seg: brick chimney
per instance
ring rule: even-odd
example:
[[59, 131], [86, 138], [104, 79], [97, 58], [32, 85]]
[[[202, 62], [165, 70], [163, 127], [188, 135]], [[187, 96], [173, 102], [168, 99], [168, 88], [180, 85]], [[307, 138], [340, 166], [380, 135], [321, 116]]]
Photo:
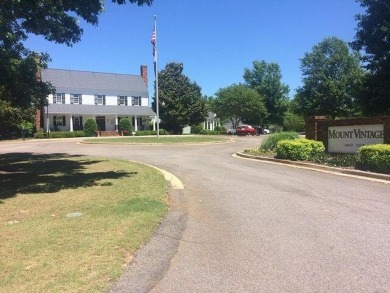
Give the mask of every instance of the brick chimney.
[[148, 76], [147, 65], [141, 65], [140, 68], [141, 73], [141, 77], [142, 77], [145, 83], [146, 87], [148, 87]]

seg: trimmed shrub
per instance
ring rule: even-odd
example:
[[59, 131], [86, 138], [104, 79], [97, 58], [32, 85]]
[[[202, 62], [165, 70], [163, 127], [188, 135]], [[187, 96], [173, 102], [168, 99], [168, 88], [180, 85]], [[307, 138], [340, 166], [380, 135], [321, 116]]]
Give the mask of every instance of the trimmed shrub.
[[91, 118], [89, 119], [87, 119], [84, 125], [84, 130], [85, 136], [90, 137], [92, 137], [96, 136], [97, 126], [97, 124], [95, 120]]
[[358, 158], [359, 168], [372, 171], [379, 172], [387, 174], [390, 174], [390, 144], [377, 144], [375, 145], [368, 145], [360, 147], [358, 153]]
[[47, 133], [43, 131], [39, 131], [34, 134], [34, 138], [39, 139], [47, 138]]
[[[56, 131], [54, 132], [50, 132], [49, 134], [49, 138], [69, 138], [80, 137], [84, 137], [85, 135], [84, 131], [62, 132]], [[35, 132], [34, 138], [41, 139], [48, 138], [47, 136], [47, 132], [40, 131], [36, 133]]]
[[49, 135], [50, 138], [63, 138], [65, 137], [65, 133], [64, 132], [60, 132], [54, 131], [56, 132], [51, 132]]
[[303, 139], [287, 140], [283, 140], [278, 142], [276, 148], [277, 157], [281, 159], [300, 160], [308, 160], [325, 152], [325, 148], [322, 142], [313, 140]]
[[199, 134], [204, 135], [216, 135], [220, 134], [218, 132], [214, 130], [210, 130], [202, 129]]
[[275, 150], [276, 148], [277, 143], [282, 140], [291, 140], [296, 139], [299, 137], [298, 133], [294, 132], [282, 132], [280, 133], [274, 133], [267, 136], [267, 137], [261, 145], [260, 148], [260, 150], [265, 151]]
[[84, 131], [80, 130], [81, 131], [75, 131], [73, 132], [75, 137], [85, 137], [86, 136]]
[[[137, 131], [135, 134], [135, 136], [146, 136], [150, 135], [150, 136], [154, 135], [155, 136], [157, 135], [157, 131], [155, 130], [143, 130], [141, 131]], [[159, 129], [159, 133], [160, 135], [164, 135], [167, 134], [164, 129]]]
[[122, 131], [124, 136], [131, 136], [132, 134], [132, 126], [130, 120], [126, 118], [121, 118], [119, 124], [119, 131]]
[[203, 124], [199, 124], [197, 125], [191, 125], [191, 133], [194, 134], [200, 134], [203, 129]]

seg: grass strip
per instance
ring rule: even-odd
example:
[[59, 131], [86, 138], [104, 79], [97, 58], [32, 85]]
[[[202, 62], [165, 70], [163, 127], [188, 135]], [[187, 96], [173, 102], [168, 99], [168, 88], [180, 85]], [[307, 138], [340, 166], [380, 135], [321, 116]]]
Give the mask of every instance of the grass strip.
[[0, 292], [105, 292], [111, 283], [121, 275], [126, 264], [130, 262], [133, 255], [149, 237], [168, 210], [167, 186], [161, 173], [150, 167], [124, 161], [59, 154], [49, 155], [36, 155], [29, 153], [0, 155]]

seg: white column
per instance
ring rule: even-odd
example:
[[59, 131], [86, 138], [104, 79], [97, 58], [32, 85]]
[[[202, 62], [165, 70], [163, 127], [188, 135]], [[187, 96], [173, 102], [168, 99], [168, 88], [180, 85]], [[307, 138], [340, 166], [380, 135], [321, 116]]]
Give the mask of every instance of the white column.
[[115, 119], [115, 124], [116, 130], [118, 133], [119, 130], [118, 117], [116, 114]]
[[156, 120], [157, 120], [156, 116], [154, 116], [153, 121], [153, 131], [157, 130], [156, 129]]
[[70, 132], [73, 132], [73, 117], [71, 113], [70, 118], [70, 123], [69, 121], [70, 128]]
[[138, 131], [138, 125], [137, 116], [133, 116], [136, 117], [134, 119], [135, 123], [134, 127], [134, 131]]

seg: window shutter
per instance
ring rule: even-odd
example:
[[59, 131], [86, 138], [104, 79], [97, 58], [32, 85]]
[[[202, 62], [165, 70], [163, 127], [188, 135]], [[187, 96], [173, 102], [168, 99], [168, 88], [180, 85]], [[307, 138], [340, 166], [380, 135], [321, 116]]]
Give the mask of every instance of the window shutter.
[[125, 106], [129, 105], [128, 104], [128, 98], [129, 97], [125, 96]]
[[103, 95], [103, 105], [106, 105], [106, 97], [107, 96]]
[[80, 93], [79, 98], [79, 104], [82, 104], [82, 95]]
[[53, 122], [54, 126], [57, 126], [57, 121], [56, 120], [57, 116], [53, 116]]
[[62, 116], [62, 126], [66, 126], [66, 117], [64, 116]]
[[65, 94], [62, 94], [62, 104], [65, 104]]
[[141, 106], [141, 101], [142, 101], [141, 97], [139, 97], [139, 106]]
[[70, 99], [70, 103], [73, 104], [74, 103], [73, 96], [71, 93]]
[[80, 126], [83, 126], [83, 120], [81, 115], [79, 119], [80, 119]]
[[53, 97], [53, 103], [57, 103], [56, 98], [56, 94], [54, 94]]
[[97, 102], [97, 95], [95, 95], [95, 105], [99, 104]]
[[117, 98], [117, 104], [120, 105], [120, 99], [121, 99], [119, 95]]

